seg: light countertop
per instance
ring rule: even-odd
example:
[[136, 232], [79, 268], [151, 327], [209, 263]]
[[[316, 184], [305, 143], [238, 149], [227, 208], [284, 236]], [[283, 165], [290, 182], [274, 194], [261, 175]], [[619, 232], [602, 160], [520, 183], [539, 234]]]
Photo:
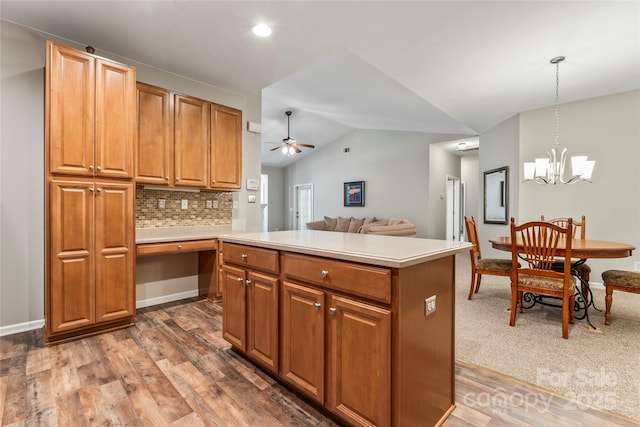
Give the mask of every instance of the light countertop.
[[284, 231], [262, 233], [237, 233], [221, 234], [217, 237], [225, 242], [244, 244], [261, 247], [364, 263], [389, 267], [402, 268], [458, 253], [469, 251], [472, 245], [467, 242], [458, 242], [430, 239], [334, 232], [306, 230]]
[[180, 241], [211, 239], [217, 238], [223, 234], [231, 234], [231, 225], [223, 226], [189, 226], [169, 227], [147, 228], [136, 228], [136, 244]]

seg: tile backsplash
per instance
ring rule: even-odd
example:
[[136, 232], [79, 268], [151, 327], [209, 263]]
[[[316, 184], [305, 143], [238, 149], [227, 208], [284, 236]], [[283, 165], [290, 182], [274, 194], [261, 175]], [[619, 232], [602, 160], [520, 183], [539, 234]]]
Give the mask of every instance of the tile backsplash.
[[[136, 228], [147, 228], [183, 226], [218, 225], [227, 225], [231, 226], [233, 201], [231, 192], [204, 192], [168, 191], [136, 188]], [[215, 205], [215, 201], [219, 202], [217, 208], [207, 208], [207, 201], [211, 201], [211, 205]], [[187, 200], [188, 209], [181, 209], [182, 200]], [[160, 209], [158, 199], [164, 199], [165, 207]]]

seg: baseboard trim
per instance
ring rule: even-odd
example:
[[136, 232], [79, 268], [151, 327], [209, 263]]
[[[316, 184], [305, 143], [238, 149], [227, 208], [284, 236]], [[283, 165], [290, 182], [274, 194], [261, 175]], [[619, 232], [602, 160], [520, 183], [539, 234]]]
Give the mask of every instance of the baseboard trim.
[[38, 329], [43, 327], [45, 323], [45, 319], [36, 320], [27, 322], [0, 327], [0, 337], [3, 336], [10, 335], [22, 332]]
[[188, 291], [152, 298], [136, 301], [136, 308], [143, 308], [170, 302], [177, 301], [183, 299], [195, 297], [199, 295], [199, 290], [191, 290], [193, 291]]
[[[175, 301], [188, 298], [197, 297], [199, 294], [198, 290], [189, 291], [152, 298], [136, 301], [136, 308], [142, 308]], [[0, 327], [0, 337], [28, 331], [38, 329], [45, 325], [45, 320], [43, 319]]]

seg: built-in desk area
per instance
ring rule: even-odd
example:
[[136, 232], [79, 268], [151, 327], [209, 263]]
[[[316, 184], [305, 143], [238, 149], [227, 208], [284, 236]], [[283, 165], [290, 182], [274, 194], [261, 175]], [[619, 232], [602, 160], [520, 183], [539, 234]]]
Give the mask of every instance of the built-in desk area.
[[188, 226], [181, 227], [141, 228], [136, 230], [136, 251], [137, 257], [145, 257], [198, 252], [197, 264], [198, 286], [198, 292], [199, 296], [214, 300], [221, 299], [221, 291], [218, 285], [218, 266], [222, 262], [220, 258], [222, 253], [218, 239], [219, 235], [231, 233], [230, 226]]

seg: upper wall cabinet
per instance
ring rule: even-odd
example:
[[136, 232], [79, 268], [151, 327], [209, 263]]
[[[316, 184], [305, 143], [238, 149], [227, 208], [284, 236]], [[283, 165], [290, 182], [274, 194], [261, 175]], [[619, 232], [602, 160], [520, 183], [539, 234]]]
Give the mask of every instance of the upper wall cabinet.
[[172, 93], [165, 89], [138, 82], [138, 141], [136, 155], [136, 182], [143, 184], [195, 187], [211, 189], [232, 190], [240, 188], [241, 178], [242, 114], [240, 110], [215, 104], [196, 98]]
[[46, 106], [47, 112], [49, 173], [54, 174], [124, 178], [133, 178], [133, 150], [135, 135], [135, 68], [131, 67], [48, 41], [47, 46], [47, 86], [49, 90]]
[[136, 158], [136, 182], [159, 185], [167, 185], [174, 182], [173, 165], [173, 98], [171, 93], [167, 90], [137, 82], [138, 128]]
[[235, 109], [215, 104], [211, 104], [211, 118], [210, 177], [211, 179], [210, 184], [212, 188], [240, 189], [241, 185], [242, 151], [242, 112]]
[[208, 122], [209, 103], [199, 99], [175, 94], [174, 113], [175, 136], [174, 143], [174, 160], [175, 184], [179, 186], [189, 186], [206, 187], [208, 180], [208, 157], [209, 145]]

